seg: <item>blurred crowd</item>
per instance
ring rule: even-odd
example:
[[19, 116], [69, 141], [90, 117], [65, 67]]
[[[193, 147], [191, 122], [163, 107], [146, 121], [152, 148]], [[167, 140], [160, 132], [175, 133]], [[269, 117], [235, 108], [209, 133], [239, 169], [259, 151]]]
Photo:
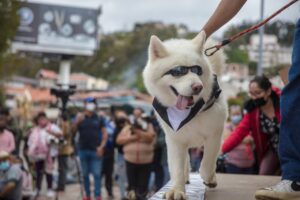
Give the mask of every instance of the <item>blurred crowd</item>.
[[[44, 112], [39, 112], [32, 121], [32, 125], [25, 129], [20, 129], [18, 124], [10, 114], [9, 109], [0, 108], [0, 200], [36, 199], [45, 187], [49, 198], [55, 198], [59, 192], [65, 191], [66, 184], [72, 182], [80, 183], [82, 189], [81, 196], [83, 200], [102, 200], [101, 187], [105, 188], [107, 195], [110, 199], [119, 199], [142, 200], [146, 199], [168, 182], [169, 177], [165, 139], [163, 131], [160, 127], [153, 112], [148, 114], [140, 107], [134, 108], [130, 111], [115, 107], [100, 109], [94, 99], [90, 98], [85, 100], [84, 109], [75, 113], [64, 112], [56, 119], [49, 119]], [[278, 157], [278, 140], [280, 120], [279, 106], [280, 96], [280, 90], [272, 86], [271, 82], [264, 76], [255, 76], [249, 84], [249, 98], [242, 105], [234, 104], [229, 106], [229, 119], [225, 126], [221, 152], [217, 162], [217, 171], [223, 173], [273, 175], [280, 175], [280, 165]], [[190, 149], [191, 171], [195, 172], [199, 170], [204, 148]], [[119, 188], [118, 198], [114, 192], [113, 187]], [[42, 186], [44, 177], [47, 186]]]
[[[70, 182], [80, 183], [83, 189], [81, 193], [82, 199], [87, 200], [92, 199], [101, 200], [102, 183], [110, 199], [120, 199], [113, 192], [113, 187], [117, 185], [121, 199], [147, 199], [149, 192], [154, 192], [161, 188], [169, 179], [166, 154], [166, 147], [164, 139], [164, 134], [155, 118], [153, 113], [146, 114], [142, 108], [138, 107], [131, 110], [113, 107], [102, 109], [98, 108], [95, 99], [89, 98], [85, 100], [84, 109], [73, 114], [65, 112], [57, 119], [49, 119], [45, 112], [39, 112], [32, 120], [32, 124], [25, 130], [19, 130], [18, 125], [11, 116], [8, 109], [1, 108], [0, 115], [0, 199], [10, 200], [35, 199], [42, 195], [46, 195], [49, 198], [56, 198], [58, 193], [65, 191], [66, 184]], [[47, 193], [42, 194], [42, 189]], [[46, 184], [43, 186], [43, 178]]]

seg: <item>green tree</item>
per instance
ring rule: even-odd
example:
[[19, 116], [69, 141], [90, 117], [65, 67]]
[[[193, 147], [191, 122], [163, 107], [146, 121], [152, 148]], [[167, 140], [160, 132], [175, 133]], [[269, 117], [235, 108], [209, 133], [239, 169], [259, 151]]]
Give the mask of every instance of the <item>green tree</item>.
[[[117, 84], [123, 81], [123, 74], [130, 68], [137, 68], [132, 71], [139, 71], [146, 64], [147, 56], [147, 49], [151, 35], [158, 35], [162, 40], [177, 37], [177, 29], [175, 25], [166, 25], [161, 23], [149, 22], [150, 23], [136, 24], [133, 30], [129, 32], [118, 32], [102, 36], [99, 50], [95, 52], [95, 55], [89, 58], [83, 57], [76, 57], [73, 63], [72, 68], [73, 71], [84, 71], [95, 76], [103, 78]], [[135, 74], [132, 80], [136, 79]]]
[[242, 91], [238, 93], [237, 92], [237, 96], [236, 94], [237, 98], [239, 98], [241, 101], [241, 105], [243, 105], [246, 100], [249, 99], [248, 93], [246, 91]]
[[241, 98], [237, 97], [233, 97], [235, 98], [230, 98], [227, 100], [228, 106], [229, 108], [234, 105], [237, 105], [242, 106], [243, 103]]
[[238, 48], [229, 48], [225, 50], [225, 52], [227, 56], [227, 63], [233, 63], [248, 64], [249, 62], [249, 60], [247, 52]]
[[273, 77], [277, 75], [278, 75], [279, 71], [288, 66], [284, 65], [277, 65], [279, 66], [275, 66], [267, 68], [264, 70], [264, 74], [269, 77]]
[[142, 72], [138, 73], [137, 77], [132, 87], [137, 89], [139, 92], [143, 93], [147, 93], [147, 91], [145, 87], [142, 75]]
[[[17, 75], [33, 78], [35, 76], [39, 69], [44, 68], [49, 68], [50, 63], [47, 64], [42, 62], [42, 59], [34, 57], [28, 56], [23, 56], [19, 54], [8, 54], [3, 58], [4, 68], [5, 66], [5, 71], [3, 71], [4, 76]], [[50, 69], [53, 70], [53, 68]]]
[[14, 37], [17, 28], [19, 23], [19, 18], [17, 12], [17, 11], [19, 7], [19, 1], [13, 0], [1, 0], [0, 3], [0, 25], [1, 29], [0, 34], [0, 65], [1, 73], [3, 70], [3, 58], [6, 56], [8, 47], [9, 47], [11, 39]]
[[[251, 26], [252, 26], [253, 23], [244, 21], [241, 24], [233, 25], [228, 28], [224, 33], [223, 37], [227, 39], [228, 39], [237, 34], [243, 30]], [[241, 45], [246, 45], [248, 43], [249, 39], [250, 36], [248, 34], [244, 35], [244, 36], [237, 39], [229, 44], [230, 47], [233, 48], [237, 48]]]
[[3, 107], [4, 105], [4, 98], [5, 100], [4, 90], [0, 84], [0, 107]]
[[257, 62], [251, 62], [248, 64], [249, 70], [249, 75], [255, 75], [257, 71]]
[[[294, 28], [295, 28], [295, 24], [294, 22], [286, 21], [282, 21], [276, 20], [278, 21], [271, 22], [264, 25], [265, 33], [266, 34], [272, 34], [277, 36], [278, 37], [278, 41], [280, 45], [289, 46], [292, 44]], [[242, 23], [233, 25], [228, 28], [224, 33], [224, 38], [229, 38], [242, 31], [252, 26], [258, 22], [253, 21], [251, 22], [243, 21]], [[250, 37], [254, 34], [258, 34], [258, 30], [256, 30], [246, 34], [229, 44], [229, 46], [234, 47], [238, 47], [241, 45], [249, 43], [250, 39]]]

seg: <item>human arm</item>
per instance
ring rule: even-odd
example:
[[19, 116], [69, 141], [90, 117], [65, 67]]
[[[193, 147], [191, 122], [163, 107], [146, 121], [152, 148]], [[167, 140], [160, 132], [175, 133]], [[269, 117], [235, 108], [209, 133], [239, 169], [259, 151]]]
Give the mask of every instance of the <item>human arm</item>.
[[27, 147], [33, 144], [32, 137], [32, 130], [30, 130], [28, 134], [27, 139], [26, 145]]
[[11, 153], [15, 150], [16, 147], [14, 146], [16, 145], [14, 137], [12, 133], [10, 133], [9, 136], [10, 140], [9, 138], [8, 152]]
[[49, 124], [49, 125], [47, 129], [48, 134], [49, 134], [57, 138], [63, 137], [63, 133], [62, 131], [57, 125], [53, 124]]
[[249, 134], [251, 130], [250, 123], [250, 114], [248, 113], [246, 114], [245, 114], [242, 120], [239, 124], [233, 131], [226, 139], [223, 144], [221, 150], [222, 150], [222, 154], [224, 154], [230, 151], [242, 142], [245, 137]]
[[253, 144], [254, 141], [252, 136], [249, 134], [243, 139], [242, 143], [245, 144]]
[[6, 197], [15, 189], [16, 185], [17, 184], [13, 181], [10, 181], [8, 182], [3, 186], [1, 191], [0, 192], [0, 198], [2, 198]]
[[155, 137], [155, 134], [154, 129], [152, 124], [148, 124], [148, 127], [146, 131], [144, 131], [140, 129], [135, 130], [136, 133], [140, 141], [148, 143], [154, 142], [153, 141]]
[[105, 147], [108, 139], [108, 135], [107, 131], [105, 127], [102, 127], [101, 129], [102, 135], [102, 139], [100, 144], [97, 148], [97, 154], [100, 158], [101, 157], [103, 156]]
[[237, 14], [244, 4], [245, 4], [246, 0], [221, 0], [221, 1], [211, 17], [209, 19], [205, 25], [204, 24], [203, 30], [204, 30], [206, 34], [206, 38], [207, 38], [213, 33], [225, 24], [230, 20]]
[[13, 192], [15, 192], [14, 190], [19, 182], [22, 180], [22, 173], [21, 169], [17, 166], [11, 165], [9, 169], [6, 173], [7, 178], [5, 183], [2, 187], [0, 193], [0, 198], [5, 197], [6, 197]]
[[[228, 138], [234, 129], [233, 128], [230, 124], [226, 124], [228, 125], [225, 125], [225, 127], [223, 135], [224, 141]], [[253, 136], [252, 138], [250, 131], [248, 134], [242, 141], [243, 144], [252, 144], [253, 142]]]
[[71, 130], [74, 135], [76, 133], [78, 129], [78, 127], [84, 119], [84, 115], [82, 113], [78, 113], [74, 122], [72, 125]]
[[130, 125], [126, 125], [121, 131], [118, 135], [116, 139], [116, 143], [119, 145], [124, 145], [131, 142], [139, 140], [138, 139], [138, 138], [137, 134], [132, 134], [131, 131], [131, 127]]

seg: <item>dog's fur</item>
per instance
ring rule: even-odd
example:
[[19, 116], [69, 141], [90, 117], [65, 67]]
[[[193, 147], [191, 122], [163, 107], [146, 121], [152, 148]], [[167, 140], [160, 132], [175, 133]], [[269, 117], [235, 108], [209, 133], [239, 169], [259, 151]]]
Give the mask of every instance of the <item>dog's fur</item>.
[[[144, 83], [149, 93], [159, 101], [164, 107], [174, 107], [179, 98], [170, 88], [170, 86], [174, 87], [179, 94], [185, 96], [193, 96], [194, 102], [202, 98], [206, 102], [209, 98], [212, 90], [213, 80], [213, 74], [219, 74], [224, 61], [223, 53], [219, 52], [210, 57], [206, 57], [203, 53], [206, 39], [205, 32], [201, 31], [193, 40], [179, 39], [173, 39], [162, 42], [158, 37], [152, 36], [150, 40], [149, 49], [148, 61], [143, 72]], [[189, 170], [189, 163], [188, 148], [199, 147], [204, 146], [204, 156], [201, 163], [200, 174], [206, 185], [213, 188], [217, 185], [215, 171], [217, 158], [220, 148], [221, 138], [225, 121], [227, 117], [227, 106], [222, 93], [213, 105], [207, 110], [196, 114], [194, 118], [177, 131], [175, 131], [157, 114], [158, 119], [166, 135], [166, 140], [168, 152], [168, 161], [172, 184], [172, 188], [164, 195], [168, 199], [176, 199], [174, 200], [186, 199], [185, 190], [185, 184], [188, 180]], [[192, 72], [180, 77], [175, 77], [171, 75], [163, 75], [169, 70], [179, 65], [184, 66], [190, 66], [197, 65], [202, 66], [203, 74], [199, 76]], [[191, 87], [194, 83], [201, 84], [203, 88], [200, 93], [195, 95]]]

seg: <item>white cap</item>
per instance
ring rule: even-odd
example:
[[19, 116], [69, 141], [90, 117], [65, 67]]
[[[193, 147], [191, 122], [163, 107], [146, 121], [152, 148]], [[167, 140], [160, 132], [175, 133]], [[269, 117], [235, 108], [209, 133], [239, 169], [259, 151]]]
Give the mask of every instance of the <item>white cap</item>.
[[4, 151], [0, 151], [0, 159], [8, 158], [10, 156], [8, 152]]

